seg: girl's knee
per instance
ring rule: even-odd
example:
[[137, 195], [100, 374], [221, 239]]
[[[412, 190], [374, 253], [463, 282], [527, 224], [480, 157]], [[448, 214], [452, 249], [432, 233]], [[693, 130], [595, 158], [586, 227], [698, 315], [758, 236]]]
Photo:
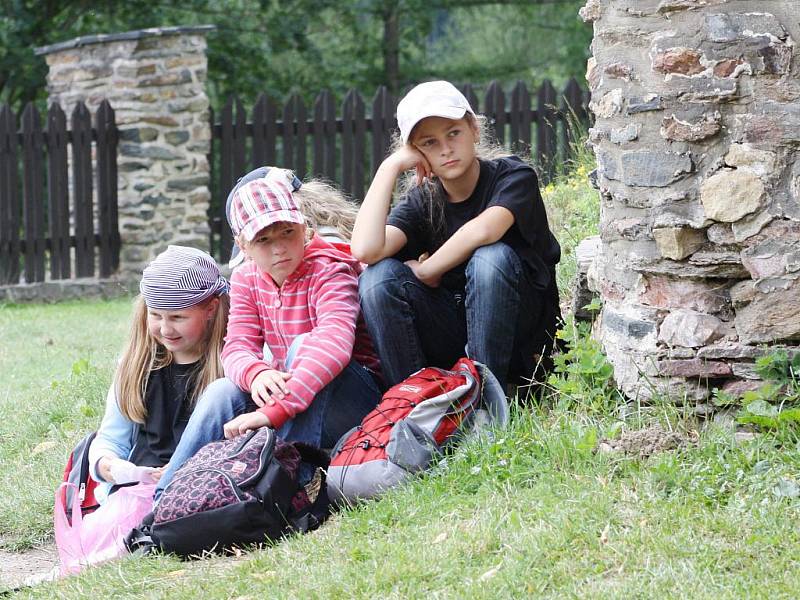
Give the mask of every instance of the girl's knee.
[[198, 399], [197, 404], [193, 412], [216, 412], [222, 406], [228, 407], [238, 405], [245, 394], [231, 379], [224, 377], [215, 380], [205, 389]]
[[466, 271], [468, 277], [475, 278], [480, 278], [490, 274], [499, 270], [509, 274], [518, 272], [521, 263], [519, 257], [516, 253], [509, 245], [502, 242], [495, 242], [495, 243], [479, 247], [474, 252], [468, 263]]
[[362, 298], [368, 298], [385, 293], [392, 289], [394, 283], [400, 281], [408, 268], [405, 264], [398, 260], [393, 258], [386, 258], [366, 268], [359, 276], [359, 293]]

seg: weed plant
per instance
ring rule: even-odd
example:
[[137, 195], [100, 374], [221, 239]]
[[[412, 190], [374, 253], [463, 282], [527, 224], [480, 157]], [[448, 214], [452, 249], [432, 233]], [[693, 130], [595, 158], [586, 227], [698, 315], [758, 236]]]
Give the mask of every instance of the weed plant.
[[757, 389], [745, 392], [740, 399], [720, 390], [715, 390], [713, 401], [718, 406], [741, 406], [737, 418], [738, 423], [756, 428], [757, 430], [770, 433], [783, 444], [794, 445], [800, 443], [800, 353], [790, 354], [783, 348], [758, 357], [755, 362], [755, 371], [765, 383]]
[[583, 144], [583, 137], [572, 145], [571, 159], [559, 169], [555, 178], [542, 189], [542, 197], [545, 204], [551, 229], [559, 241], [562, 252], [561, 261], [557, 268], [557, 278], [561, 299], [568, 299], [577, 270], [575, 248], [584, 238], [598, 234], [599, 212], [599, 194], [589, 183], [589, 175], [595, 167], [595, 159], [593, 153]]

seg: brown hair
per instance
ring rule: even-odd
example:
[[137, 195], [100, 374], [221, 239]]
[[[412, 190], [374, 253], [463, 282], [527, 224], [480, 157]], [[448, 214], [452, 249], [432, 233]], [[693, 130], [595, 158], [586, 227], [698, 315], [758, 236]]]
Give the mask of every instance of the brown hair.
[[[163, 368], [173, 363], [174, 358], [172, 353], [150, 335], [147, 326], [147, 316], [148, 310], [143, 297], [140, 295], [135, 298], [130, 333], [115, 375], [119, 407], [122, 414], [131, 421], [143, 424], [147, 415], [147, 409], [145, 405], [145, 394], [150, 372]], [[219, 301], [213, 316], [209, 322], [199, 363], [193, 372], [194, 384], [190, 404], [194, 404], [202, 391], [213, 381], [223, 376], [221, 356], [229, 309], [229, 294], [215, 296]], [[195, 306], [207, 306], [214, 298], [209, 298]]]

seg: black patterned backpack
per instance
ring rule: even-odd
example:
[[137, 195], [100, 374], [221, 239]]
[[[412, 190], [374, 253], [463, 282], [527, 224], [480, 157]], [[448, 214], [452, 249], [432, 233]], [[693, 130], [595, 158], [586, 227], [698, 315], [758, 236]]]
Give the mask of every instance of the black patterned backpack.
[[[160, 498], [153, 512], [146, 517], [141, 525], [126, 536], [125, 544], [131, 552], [154, 548], [184, 556], [275, 540], [292, 533], [308, 531], [315, 528], [327, 517], [329, 509], [324, 474], [328, 464], [328, 455], [314, 447], [294, 442], [288, 443], [277, 437], [273, 429], [264, 427], [231, 440], [213, 442], [203, 447], [177, 471]], [[299, 473], [313, 473], [313, 477], [303, 486], [298, 481]]]

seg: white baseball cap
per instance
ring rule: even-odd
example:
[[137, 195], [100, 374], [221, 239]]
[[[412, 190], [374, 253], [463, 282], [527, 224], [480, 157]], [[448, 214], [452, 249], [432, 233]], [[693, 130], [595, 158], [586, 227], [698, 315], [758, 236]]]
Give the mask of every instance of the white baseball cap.
[[454, 86], [446, 81], [432, 81], [417, 85], [400, 101], [397, 107], [397, 119], [402, 141], [407, 143], [412, 130], [422, 119], [433, 116], [442, 117], [455, 120], [460, 119], [467, 113], [475, 114], [464, 95]]

